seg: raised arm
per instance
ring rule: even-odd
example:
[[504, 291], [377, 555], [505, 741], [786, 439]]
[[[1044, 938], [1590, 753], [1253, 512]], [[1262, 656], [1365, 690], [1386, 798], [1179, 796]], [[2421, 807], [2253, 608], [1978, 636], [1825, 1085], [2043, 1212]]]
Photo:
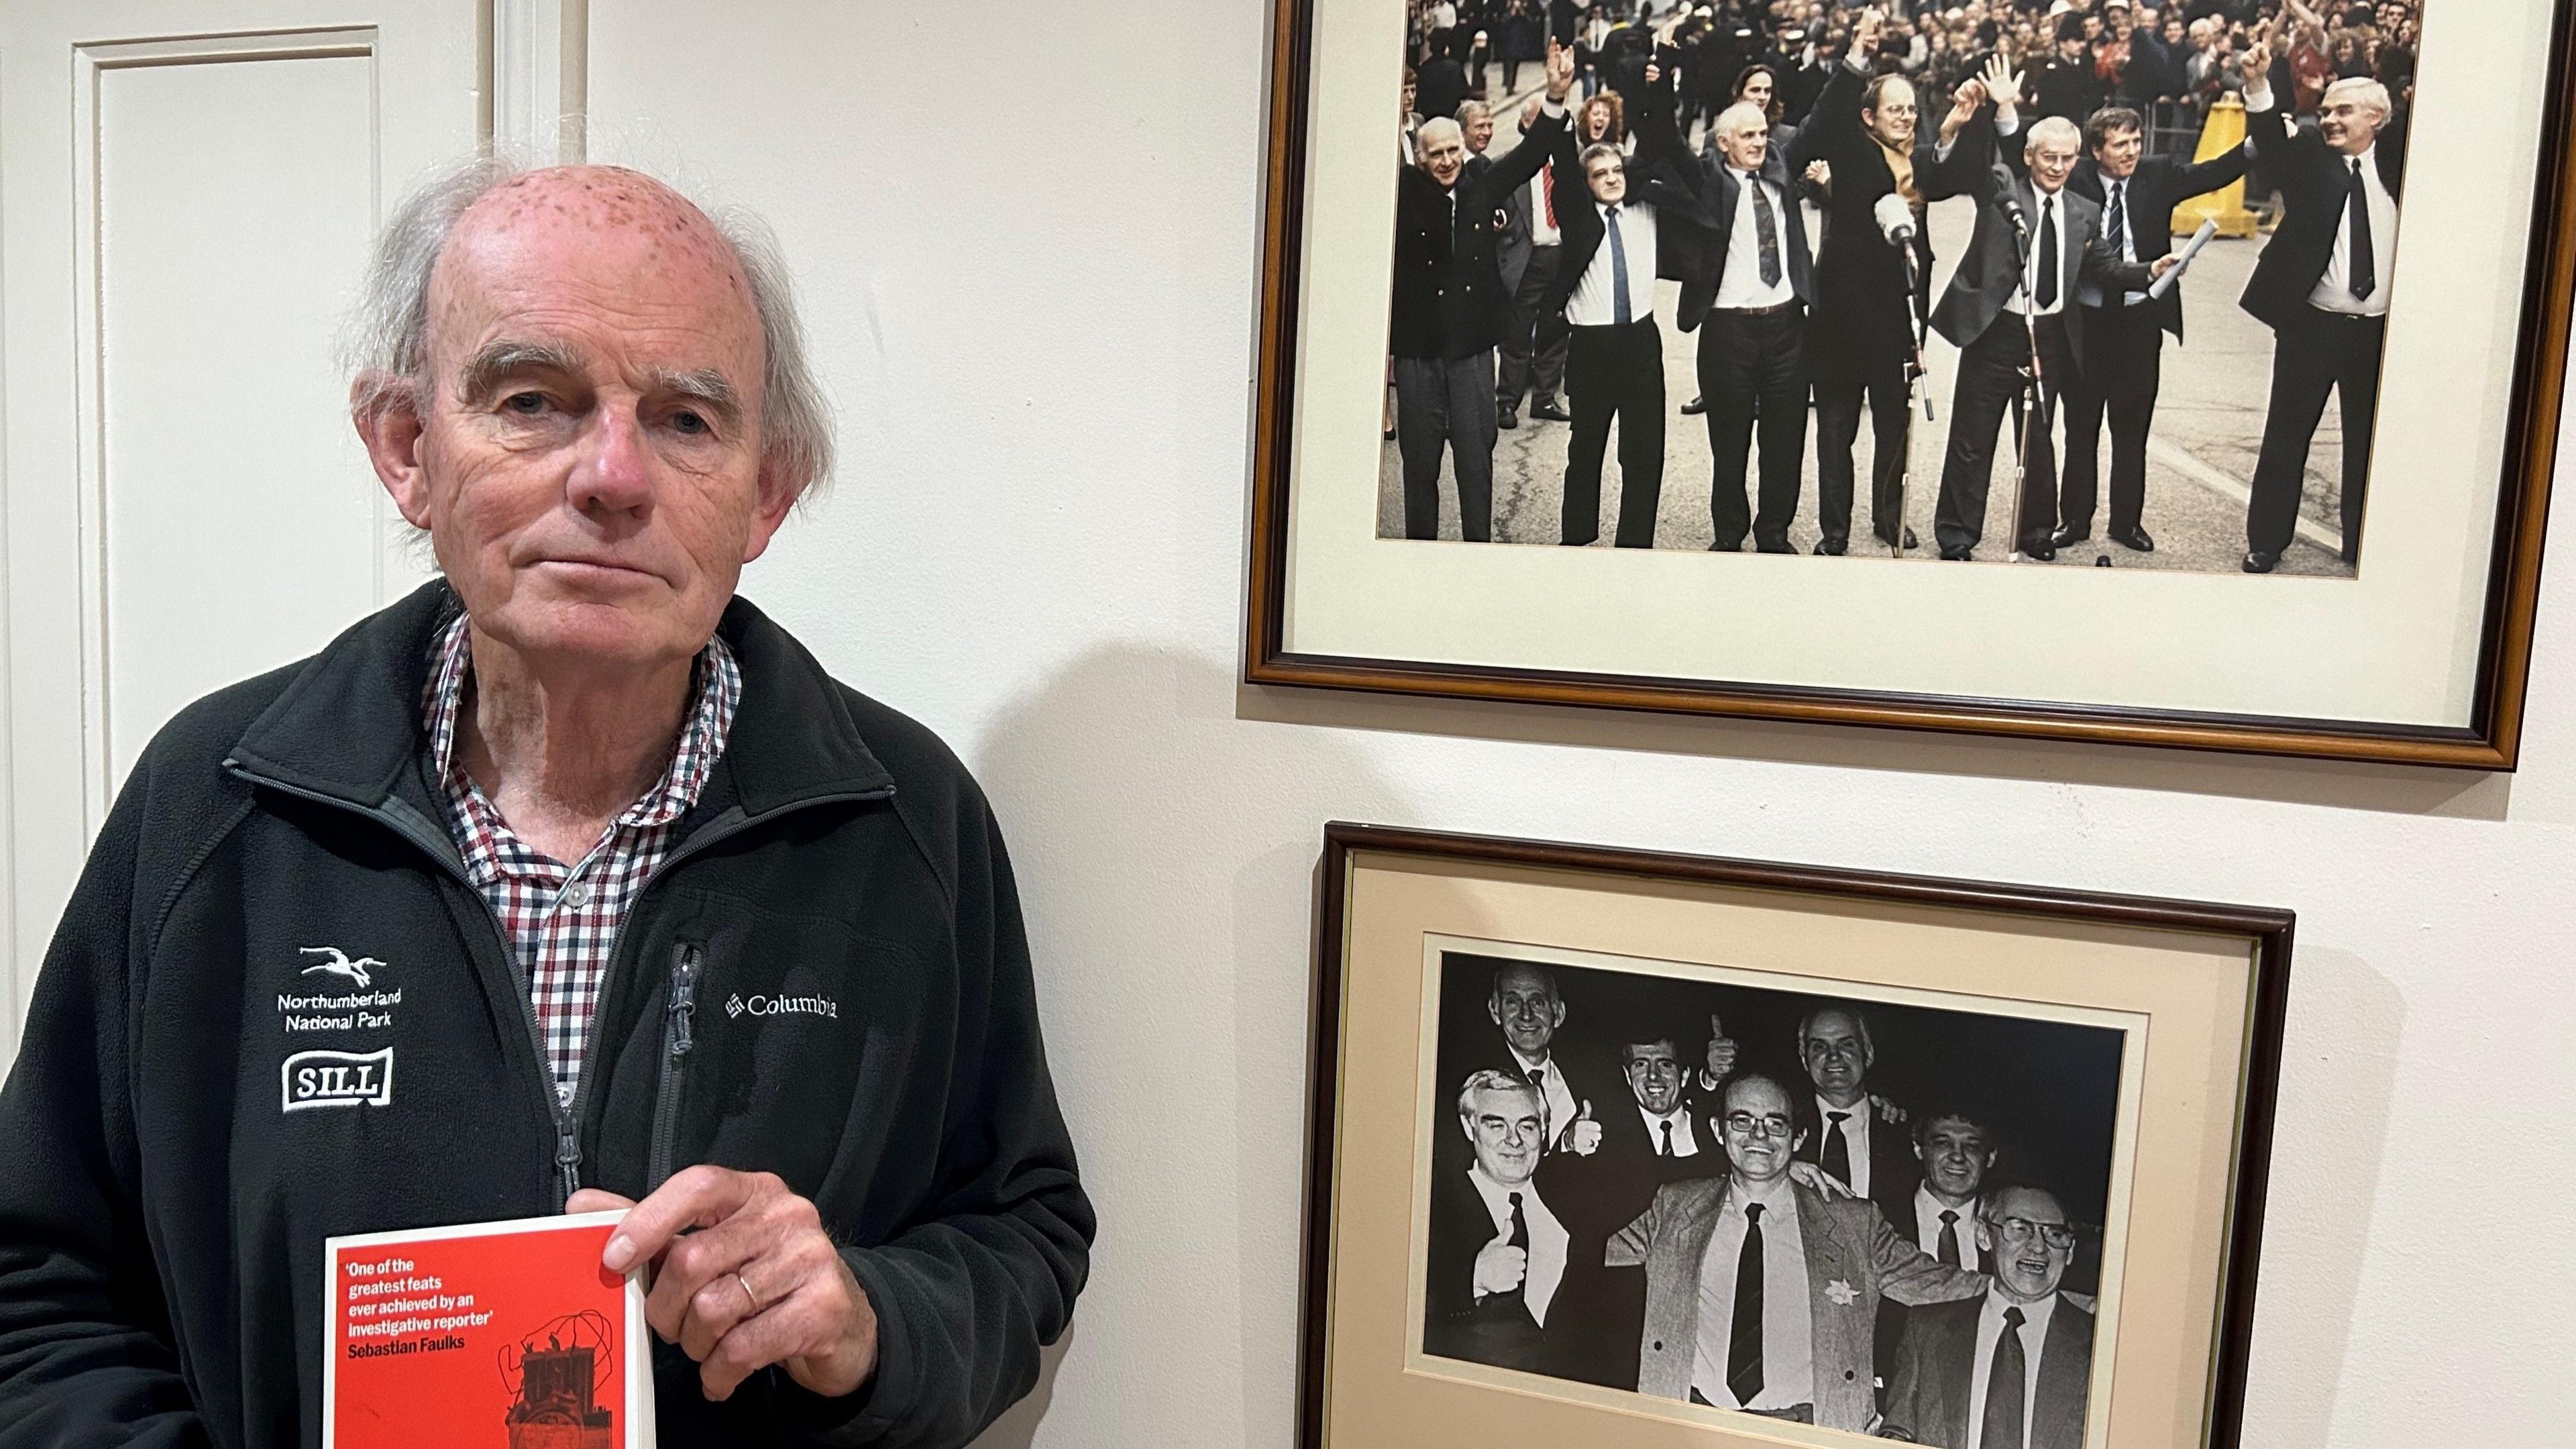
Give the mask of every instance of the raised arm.
[[1573, 51], [1551, 42], [1547, 59], [1546, 102], [1539, 117], [1511, 150], [1495, 162], [1486, 175], [1486, 188], [1493, 198], [1506, 196], [1536, 176], [1558, 146], [1570, 123], [1563, 106], [1575, 76]]

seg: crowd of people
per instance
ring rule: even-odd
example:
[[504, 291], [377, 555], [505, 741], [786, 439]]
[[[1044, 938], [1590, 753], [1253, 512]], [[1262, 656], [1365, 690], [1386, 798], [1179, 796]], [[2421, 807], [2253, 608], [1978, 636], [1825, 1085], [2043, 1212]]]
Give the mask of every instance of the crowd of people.
[[[1790, 552], [1814, 419], [1816, 553], [1851, 548], [1861, 414], [1871, 419], [1867, 528], [1885, 550], [1919, 547], [1904, 518], [1908, 447], [1928, 330], [1961, 348], [1934, 523], [1941, 558], [1967, 560], [1988, 541], [1987, 490], [1999, 460], [2020, 480], [1998, 537], [2012, 555], [2044, 561], [2092, 535], [2107, 490], [2107, 537], [2143, 554], [2146, 463], [2164, 335], [2181, 336], [2183, 316], [2171, 240], [2176, 207], [2241, 181], [2266, 199], [2273, 229], [2240, 304], [2276, 336], [2267, 414], [2247, 510], [2244, 570], [2269, 573], [2293, 538], [2310, 443], [2330, 396], [2342, 404], [2342, 559], [2356, 563], [2421, 1], [2196, 0], [2162, 11], [2119, 0], [1972, 0], [1858, 9], [1817, 0], [1414, 0], [1402, 110], [1387, 423], [1401, 466], [1406, 537], [1438, 536], [1444, 462], [1465, 540], [1492, 538], [1492, 458], [1500, 431], [1551, 423], [1569, 426], [1560, 542], [1596, 542], [1610, 434], [1618, 433], [1617, 545], [1653, 547], [1669, 410], [1703, 418], [1710, 439], [1712, 548]], [[1971, 242], [1937, 301], [1927, 207], [1956, 196], [1977, 208]], [[1698, 334], [1689, 400], [1665, 379], [1664, 325]], [[2205, 114], [2241, 107], [2246, 140], [2194, 157]], [[1678, 303], [1662, 317], [1657, 278], [1679, 282]]]
[[[1725, 1011], [1676, 1011], [1668, 984], [1653, 1011], [1605, 1009], [1604, 992], [1570, 1003], [1559, 972], [1534, 962], [1493, 962], [1478, 1019], [1444, 1031], [1439, 1067], [1458, 1125], [1439, 1124], [1429, 1208], [1423, 1348], [1425, 1353], [1702, 1405], [1956, 1449], [2081, 1449], [2096, 1305], [2077, 1260], [2098, 1271], [2099, 1226], [2070, 1215], [2070, 1202], [2098, 1216], [2108, 1174], [2109, 1109], [2088, 1121], [2085, 1146], [2048, 1153], [2009, 1138], [1994, 1067], [1976, 1074], [1989, 1091], [1900, 1104], [1882, 1092], [1870, 1013], [1852, 1002], [1811, 1003], [1777, 1064], [1727, 1034]], [[1692, 1007], [1741, 1000], [1709, 987]], [[2033, 1076], [2023, 1090], [2074, 1089]]]

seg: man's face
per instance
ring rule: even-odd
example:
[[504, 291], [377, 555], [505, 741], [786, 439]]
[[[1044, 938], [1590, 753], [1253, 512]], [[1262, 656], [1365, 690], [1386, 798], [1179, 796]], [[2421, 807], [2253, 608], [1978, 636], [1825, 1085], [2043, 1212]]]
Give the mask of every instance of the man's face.
[[1863, 1090], [1866, 1073], [1875, 1055], [1861, 1031], [1859, 1021], [1846, 1011], [1829, 1009], [1815, 1014], [1799, 1044], [1801, 1061], [1818, 1093], [1840, 1100], [1846, 1100]]
[[406, 520], [428, 531], [437, 561], [480, 632], [541, 665], [630, 668], [685, 659], [705, 644], [746, 563], [761, 553], [795, 498], [762, 468], [763, 344], [758, 319], [730, 248], [693, 206], [647, 179], [609, 167], [536, 171], [487, 193], [458, 222], [429, 284], [424, 371], [415, 410], [361, 426], [379, 475]]
[[2143, 135], [2137, 128], [2128, 128], [2108, 133], [2093, 154], [2101, 175], [2115, 179], [2125, 179], [2134, 174], [2143, 152]]
[[2056, 43], [2057, 56], [2062, 62], [2073, 63], [2079, 62], [2083, 59], [2086, 43], [2085, 38], [2079, 35], [2066, 35], [2060, 37]]
[[1585, 163], [1585, 177], [1593, 197], [1603, 205], [1616, 205], [1624, 199], [1625, 189], [1624, 163], [1615, 155], [1602, 154]]
[[1954, 1201], [1975, 1195], [1995, 1158], [1982, 1128], [1962, 1117], [1941, 1116], [1928, 1123], [1914, 1148], [1931, 1188]]
[[1471, 1095], [1464, 1123], [1477, 1165], [1491, 1178], [1506, 1186], [1517, 1186], [1534, 1174], [1546, 1133], [1543, 1112], [1537, 1091], [1524, 1087], [1484, 1089]]
[[2079, 154], [2078, 141], [2058, 137], [2049, 140], [2033, 142], [2027, 154], [2028, 168], [2033, 185], [2043, 194], [2053, 194], [2062, 189], [2071, 174]]
[[2345, 154], [2357, 156], [2371, 146], [2385, 118], [2377, 109], [2346, 93], [2329, 99], [2320, 106], [2319, 121], [2321, 134], [2328, 145]]
[[1775, 1085], [1762, 1078], [1745, 1078], [1731, 1085], [1725, 1094], [1720, 1128], [1733, 1170], [1749, 1182], [1773, 1182], [1787, 1173], [1803, 1134], [1797, 1131], [1787, 1095]]
[[2009, 1297], [2033, 1302], [2054, 1293], [2071, 1260], [2073, 1241], [2063, 1208], [2050, 1193], [2027, 1189], [2012, 1189], [1999, 1194], [1979, 1220], [1977, 1234], [1980, 1250], [1990, 1256], [1992, 1270]]
[[1770, 105], [1774, 90], [1773, 77], [1767, 72], [1758, 72], [1746, 78], [1741, 99], [1745, 102], [1766, 110]]
[[1421, 166], [1433, 181], [1445, 190], [1455, 184], [1462, 171], [1466, 155], [1465, 144], [1459, 132], [1443, 127], [1426, 133], [1422, 138], [1419, 153]]
[[1510, 1045], [1524, 1057], [1536, 1060], [1546, 1057], [1554, 1031], [1563, 1023], [1567, 1011], [1547, 978], [1522, 968], [1507, 967], [1498, 972], [1488, 1004], [1490, 1016], [1501, 1029]]
[[1766, 159], [1769, 136], [1767, 124], [1756, 118], [1719, 131], [1716, 140], [1728, 164], [1748, 172], [1759, 171]]
[[1910, 83], [1902, 80], [1889, 80], [1883, 84], [1876, 108], [1863, 112], [1864, 124], [1883, 145], [1900, 150], [1910, 146], [1916, 129], [1917, 114], [1915, 93]]
[[1470, 154], [1481, 155], [1488, 149], [1495, 132], [1495, 124], [1490, 114], [1478, 114], [1463, 124], [1465, 145]]
[[2184, 21], [2179, 15], [2167, 15], [2161, 23], [2161, 38], [2168, 48], [2178, 47], [2184, 43], [2186, 30]]
[[1635, 1100], [1648, 1112], [1659, 1116], [1670, 1113], [1680, 1102], [1684, 1074], [1673, 1043], [1665, 1041], [1629, 1044], [1623, 1053], [1623, 1069]]

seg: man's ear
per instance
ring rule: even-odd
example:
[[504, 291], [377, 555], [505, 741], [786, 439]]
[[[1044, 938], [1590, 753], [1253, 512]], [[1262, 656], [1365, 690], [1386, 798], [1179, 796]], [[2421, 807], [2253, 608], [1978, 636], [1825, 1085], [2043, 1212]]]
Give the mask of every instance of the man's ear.
[[746, 537], [743, 562], [747, 564], [760, 557], [809, 483], [792, 482], [775, 458], [764, 456], [756, 479], [754, 511]]
[[429, 528], [429, 490], [420, 452], [424, 431], [417, 391], [412, 381], [372, 368], [352, 382], [350, 400], [352, 420], [379, 480], [404, 518], [416, 528]]

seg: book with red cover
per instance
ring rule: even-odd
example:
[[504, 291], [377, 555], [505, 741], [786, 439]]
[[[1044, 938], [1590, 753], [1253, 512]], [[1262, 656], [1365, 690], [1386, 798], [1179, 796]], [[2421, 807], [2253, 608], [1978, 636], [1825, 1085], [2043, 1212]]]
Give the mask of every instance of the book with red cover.
[[323, 1429], [324, 1449], [383, 1449], [434, 1444], [464, 1449], [637, 1449], [655, 1444], [650, 1351], [640, 1270], [615, 1275], [601, 1268], [601, 1253], [623, 1210], [329, 1238], [325, 1245], [329, 1323], [324, 1370]]

